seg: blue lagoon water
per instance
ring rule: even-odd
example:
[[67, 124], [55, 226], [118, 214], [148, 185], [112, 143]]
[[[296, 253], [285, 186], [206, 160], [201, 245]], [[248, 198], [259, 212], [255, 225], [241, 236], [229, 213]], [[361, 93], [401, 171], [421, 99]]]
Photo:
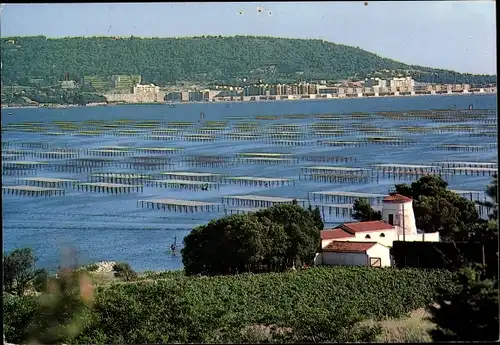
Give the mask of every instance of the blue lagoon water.
[[[264, 141], [242, 141], [223, 139], [209, 143], [182, 141], [156, 141], [124, 136], [107, 135], [98, 137], [56, 136], [24, 132], [8, 131], [2, 133], [2, 142], [45, 142], [50, 147], [39, 151], [48, 151], [52, 148], [94, 148], [106, 146], [171, 147], [183, 148], [186, 155], [231, 155], [241, 152], [266, 152], [325, 155], [356, 156], [356, 162], [342, 163], [323, 163], [301, 162], [291, 165], [240, 164], [236, 166], [218, 168], [175, 166], [171, 170], [221, 173], [231, 176], [275, 177], [296, 179], [296, 185], [272, 188], [232, 185], [221, 185], [220, 190], [190, 191], [183, 189], [144, 187], [144, 192], [116, 195], [78, 191], [68, 188], [65, 196], [35, 198], [4, 195], [2, 208], [4, 251], [25, 246], [31, 246], [39, 259], [38, 266], [54, 269], [59, 264], [62, 248], [76, 248], [81, 263], [108, 260], [129, 262], [137, 271], [177, 269], [183, 267], [180, 255], [173, 256], [166, 251], [176, 237], [178, 243], [195, 227], [206, 223], [211, 219], [223, 216], [225, 212], [179, 213], [137, 208], [137, 200], [157, 198], [184, 199], [220, 203], [221, 196], [250, 194], [307, 199], [307, 192], [328, 190], [353, 191], [384, 194], [396, 183], [393, 178], [382, 179], [377, 182], [354, 184], [327, 183], [299, 180], [300, 168], [313, 165], [333, 165], [361, 167], [376, 163], [431, 164], [441, 161], [497, 161], [497, 148], [480, 152], [455, 152], [435, 150], [438, 144], [479, 144], [496, 142], [496, 138], [470, 136], [463, 133], [431, 134], [412, 134], [402, 131], [397, 136], [417, 139], [417, 143], [404, 147], [380, 145], [370, 145], [362, 147], [342, 148], [315, 145], [309, 146], [277, 146]], [[124, 119], [135, 121], [155, 120], [165, 122], [184, 121], [198, 123], [202, 111], [205, 115], [204, 121], [219, 121], [237, 122], [230, 117], [243, 117], [248, 121], [259, 122], [263, 127], [276, 124], [297, 124], [304, 125], [323, 121], [316, 118], [298, 119], [256, 120], [255, 115], [315, 114], [440, 109], [456, 108], [465, 109], [472, 103], [475, 109], [496, 109], [496, 95], [405, 97], [358, 99], [212, 104], [184, 104], [171, 108], [166, 105], [137, 105], [56, 109], [2, 109], [2, 125], [26, 122], [80, 121], [95, 120], [114, 121]], [[466, 190], [483, 190], [491, 178], [487, 176], [455, 176], [449, 180], [450, 188]], [[397, 121], [374, 117], [369, 121], [363, 121], [368, 125], [388, 129], [404, 126], [438, 126], [451, 124], [419, 120]], [[52, 177], [88, 180], [88, 172], [72, 173], [40, 170], [30, 177]], [[2, 176], [3, 185], [22, 184], [14, 179], [22, 176]], [[327, 226], [350, 220], [326, 215]], [[348, 127], [359, 120], [338, 122], [342, 126]], [[356, 138], [348, 135], [330, 140], [347, 140]], [[132, 171], [123, 169], [104, 168], [100, 171]], [[29, 160], [54, 162], [47, 159], [25, 158]], [[159, 171], [140, 171], [146, 174]]]

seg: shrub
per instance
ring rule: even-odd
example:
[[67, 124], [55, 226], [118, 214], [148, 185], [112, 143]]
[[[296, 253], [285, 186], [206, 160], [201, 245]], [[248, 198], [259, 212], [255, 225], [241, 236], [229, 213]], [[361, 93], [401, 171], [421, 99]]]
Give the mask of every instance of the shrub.
[[25, 338], [25, 332], [28, 328], [36, 312], [38, 305], [37, 303], [38, 299], [34, 296], [18, 296], [7, 294], [3, 294], [3, 316], [4, 332], [7, 342], [18, 344], [22, 342]]
[[137, 279], [138, 275], [130, 266], [128, 263], [116, 263], [113, 267], [115, 277], [123, 279], [125, 281], [131, 281]]
[[440, 294], [435, 305], [429, 306], [429, 310], [432, 314], [431, 320], [437, 324], [437, 329], [431, 331], [430, 333], [434, 341], [497, 341], [499, 336], [498, 289], [498, 282], [486, 279], [481, 279], [480, 273], [470, 268], [464, 268], [459, 273], [455, 280], [457, 290], [452, 292], [444, 291]]

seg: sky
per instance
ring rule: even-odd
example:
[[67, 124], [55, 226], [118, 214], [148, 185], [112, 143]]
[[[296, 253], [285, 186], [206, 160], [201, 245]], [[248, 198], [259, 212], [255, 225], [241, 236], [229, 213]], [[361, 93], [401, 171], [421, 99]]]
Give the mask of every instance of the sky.
[[258, 3], [242, 2], [220, 3], [125, 3], [3, 4], [0, 16], [1, 37], [43, 35], [50, 37], [95, 36], [179, 37], [209, 35], [259, 35], [296, 38], [314, 38], [357, 47], [404, 63], [478, 74], [496, 74], [496, 23], [495, 2], [491, 0], [477, 1], [434, 1], [366, 2], [361, 1], [345, 2], [264, 2]]

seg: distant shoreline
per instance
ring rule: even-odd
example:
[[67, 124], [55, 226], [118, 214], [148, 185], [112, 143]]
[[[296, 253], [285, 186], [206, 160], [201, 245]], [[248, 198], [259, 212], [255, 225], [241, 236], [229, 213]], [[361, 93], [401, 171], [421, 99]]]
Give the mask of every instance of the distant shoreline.
[[297, 101], [319, 101], [363, 99], [382, 98], [416, 97], [431, 96], [472, 96], [489, 95], [498, 94], [495, 92], [484, 92], [482, 93], [474, 92], [468, 93], [456, 93], [426, 94], [404, 95], [395, 95], [373, 96], [351, 97], [311, 98], [280, 99], [272, 100], [219, 100], [210, 102], [204, 101], [179, 102], [177, 101], [173, 102], [141, 103], [106, 103], [81, 105], [67, 104], [68, 105], [62, 104], [54, 105], [49, 107], [36, 105], [30, 105], [22, 106], [24, 105], [6, 106], [2, 105], [0, 109], [22, 109], [26, 108], [41, 109], [61, 109], [72, 108], [91, 107], [114, 106], [139, 105], [164, 105], [168, 106], [172, 105], [199, 104], [211, 104], [234, 103], [247, 103], [274, 102]]

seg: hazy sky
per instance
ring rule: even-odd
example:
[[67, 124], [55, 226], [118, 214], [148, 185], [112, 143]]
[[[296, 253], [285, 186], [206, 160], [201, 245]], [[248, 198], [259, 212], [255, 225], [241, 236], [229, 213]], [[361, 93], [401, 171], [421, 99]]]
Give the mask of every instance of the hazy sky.
[[[350, 2], [230, 3], [152, 3], [130, 4], [77, 3], [65, 4], [4, 4], [1, 14], [1, 36], [45, 35], [51, 37], [78, 36], [115, 36], [171, 37], [205, 35], [259, 35], [300, 38], [318, 38], [333, 42], [354, 46], [406, 63], [453, 70], [462, 72], [496, 74], [496, 31], [495, 4], [493, 0], [478, 1], [433, 1], [369, 2], [366, 7], [363, 1]], [[259, 15], [257, 7], [264, 9]]]

